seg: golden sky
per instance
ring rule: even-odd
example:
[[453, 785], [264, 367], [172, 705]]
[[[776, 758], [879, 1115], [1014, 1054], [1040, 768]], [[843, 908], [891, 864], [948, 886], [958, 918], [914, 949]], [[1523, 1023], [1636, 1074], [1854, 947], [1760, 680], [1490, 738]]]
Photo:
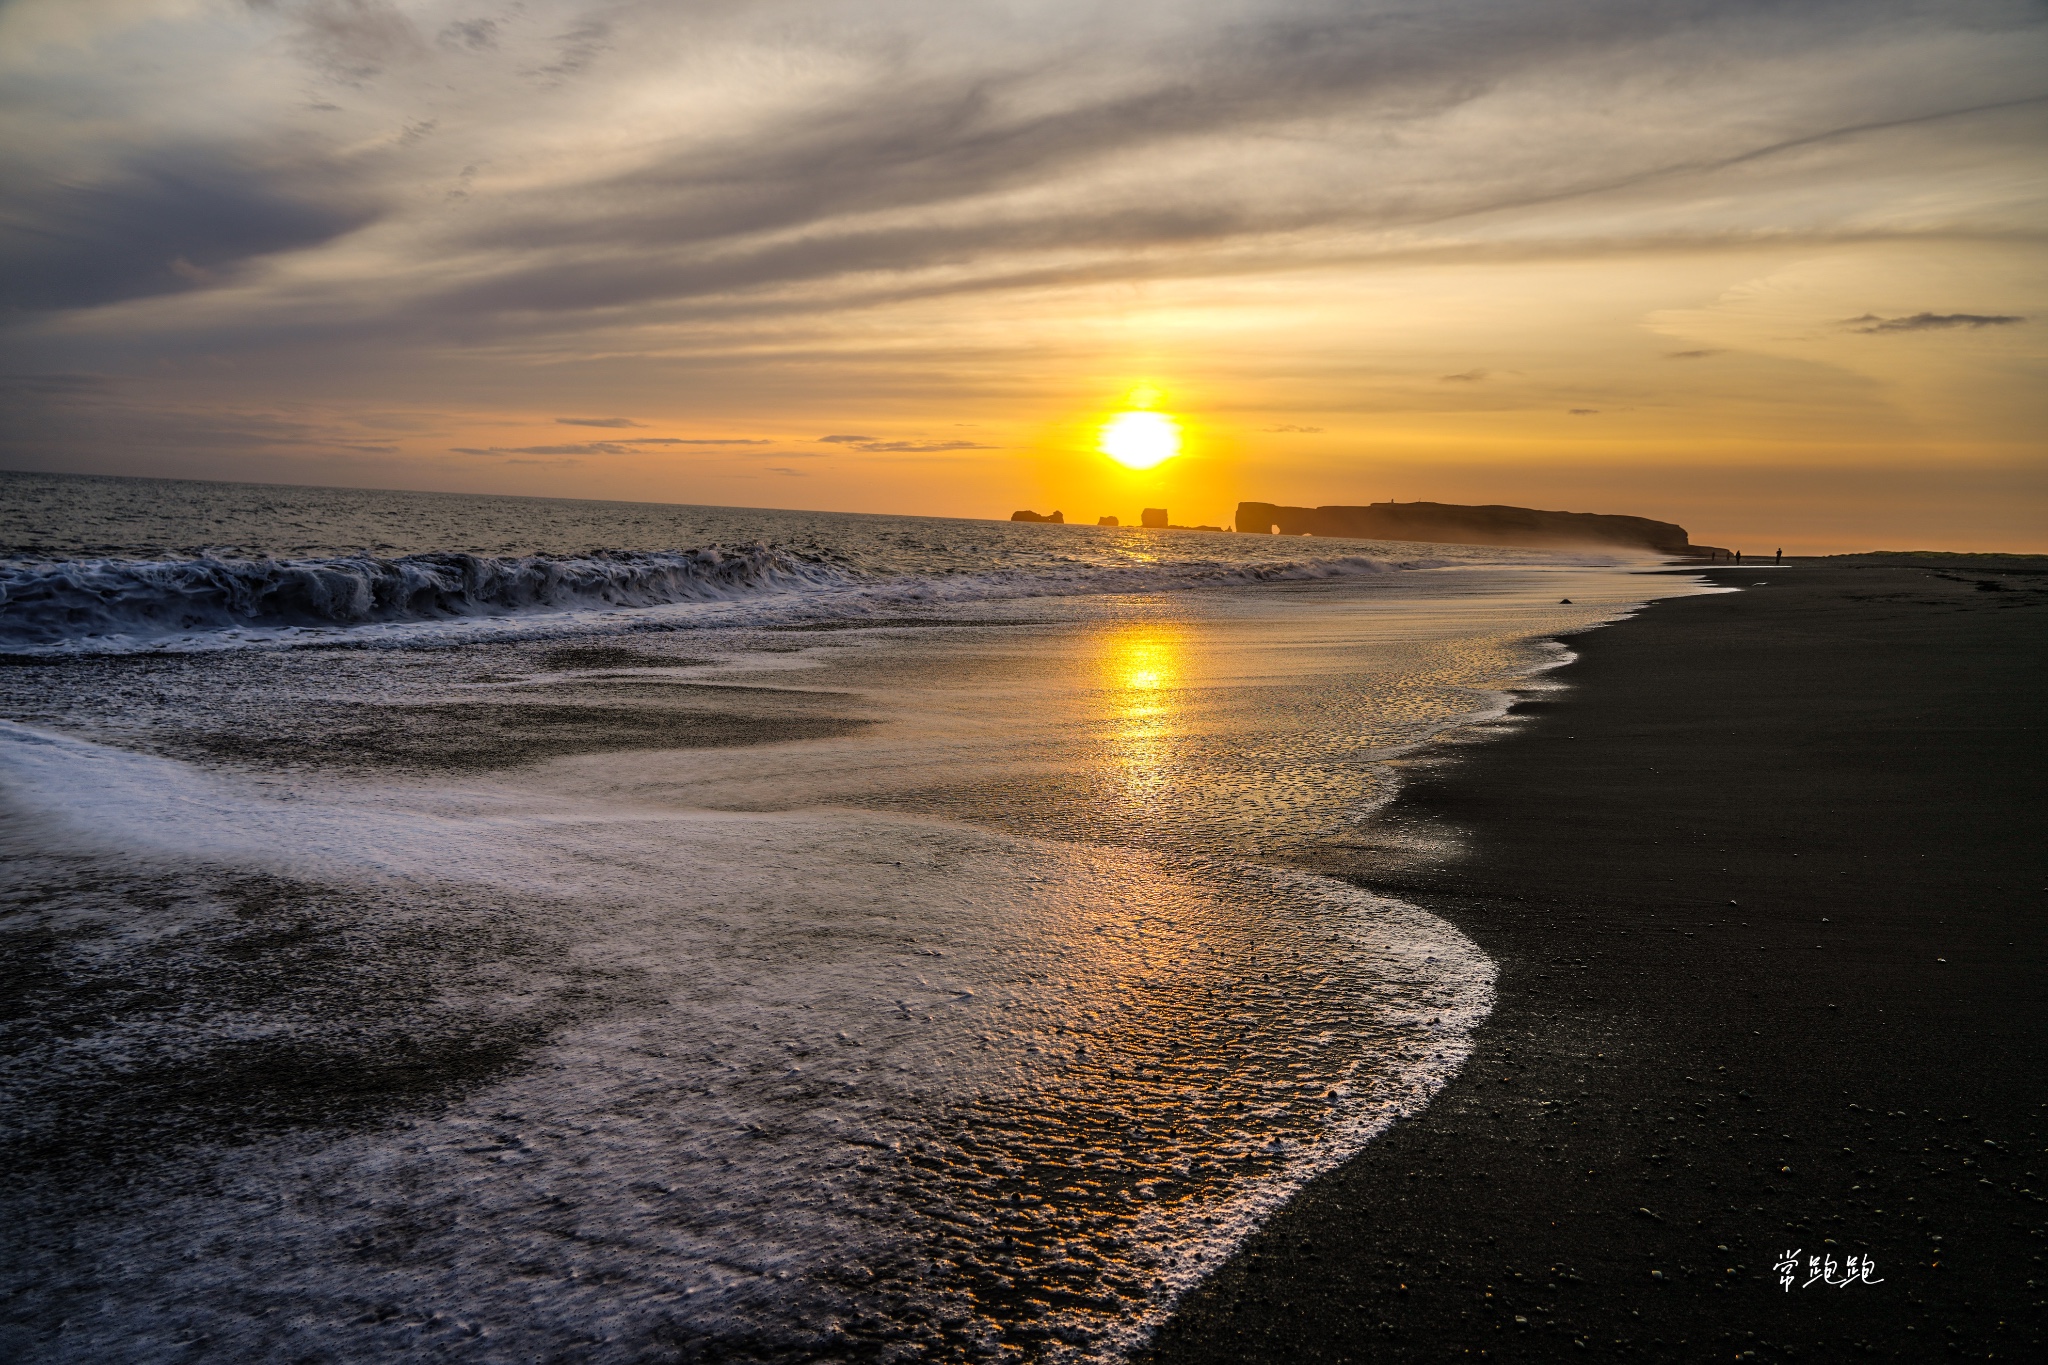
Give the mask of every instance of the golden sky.
[[[2007, 0], [1859, 4], [1514, 0], [1126, 4], [902, 0], [861, 3], [391, 3], [387, 0], [17, 0], [0, 11], [0, 164], [12, 189], [0, 227], [5, 467], [962, 516], [1060, 508], [1070, 521], [1166, 505], [1177, 522], [1227, 524], [1236, 502], [1494, 501], [1676, 520], [1703, 542], [1789, 552], [1921, 547], [2048, 550], [2047, 11]], [[1131, 471], [1100, 452], [1104, 424], [1133, 409], [1174, 424], [1180, 454]]]

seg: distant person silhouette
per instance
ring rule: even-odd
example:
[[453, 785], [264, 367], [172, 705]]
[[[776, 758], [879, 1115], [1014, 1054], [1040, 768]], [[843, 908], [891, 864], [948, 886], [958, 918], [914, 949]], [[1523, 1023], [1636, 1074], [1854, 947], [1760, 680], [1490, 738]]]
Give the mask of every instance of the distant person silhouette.
[[1778, 548], [1774, 554], [1774, 564], [1782, 564], [1782, 548]]
[[1733, 562], [1738, 565], [1742, 562], [1742, 555], [1740, 551], [1735, 551]]

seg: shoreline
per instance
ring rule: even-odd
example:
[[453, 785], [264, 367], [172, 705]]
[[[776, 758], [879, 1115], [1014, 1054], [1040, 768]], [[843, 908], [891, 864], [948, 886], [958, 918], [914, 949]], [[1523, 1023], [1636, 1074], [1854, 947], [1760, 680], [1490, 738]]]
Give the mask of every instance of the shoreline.
[[[1304, 1189], [1177, 1307], [1139, 1362], [1615, 1358], [2014, 1357], [2042, 1350], [2039, 1280], [2044, 1017], [2044, 742], [2039, 722], [2048, 592], [1993, 590], [1915, 565], [1804, 565], [1705, 573], [1751, 591], [1666, 599], [1613, 626], [1568, 638], [1578, 659], [1514, 705], [1513, 733], [1415, 759], [1374, 844], [1332, 853], [1317, 866], [1447, 918], [1499, 963], [1498, 1001], [1469, 1062], [1428, 1108]], [[1813, 1256], [1872, 1258], [1876, 1283], [1804, 1287]], [[1774, 1265], [1794, 1247], [1802, 1265], [1789, 1291]]]

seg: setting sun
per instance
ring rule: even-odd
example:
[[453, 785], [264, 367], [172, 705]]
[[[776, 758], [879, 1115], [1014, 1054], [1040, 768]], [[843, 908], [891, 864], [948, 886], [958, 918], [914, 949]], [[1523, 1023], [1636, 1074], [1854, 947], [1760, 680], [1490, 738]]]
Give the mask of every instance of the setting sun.
[[1124, 411], [1111, 418], [1103, 427], [1098, 445], [1101, 452], [1127, 468], [1135, 470], [1150, 469], [1177, 455], [1181, 446], [1180, 431], [1172, 418], [1160, 413], [1148, 411]]

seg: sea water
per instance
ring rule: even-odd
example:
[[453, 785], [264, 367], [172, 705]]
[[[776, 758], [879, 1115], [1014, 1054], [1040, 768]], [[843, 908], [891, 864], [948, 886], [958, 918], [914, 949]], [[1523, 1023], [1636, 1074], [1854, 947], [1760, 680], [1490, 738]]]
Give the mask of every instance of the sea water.
[[6, 1350], [37, 1359], [1108, 1360], [1125, 1353], [1274, 1206], [1430, 1097], [1459, 1066], [1491, 1001], [1492, 966], [1455, 928], [1413, 906], [1307, 870], [1367, 834], [1407, 755], [1502, 711], [1505, 695], [1568, 656], [1549, 637], [1626, 613], [1651, 584], [1615, 556], [964, 521], [9, 475], [1, 606], [0, 847], [12, 1003], [5, 1018]]

